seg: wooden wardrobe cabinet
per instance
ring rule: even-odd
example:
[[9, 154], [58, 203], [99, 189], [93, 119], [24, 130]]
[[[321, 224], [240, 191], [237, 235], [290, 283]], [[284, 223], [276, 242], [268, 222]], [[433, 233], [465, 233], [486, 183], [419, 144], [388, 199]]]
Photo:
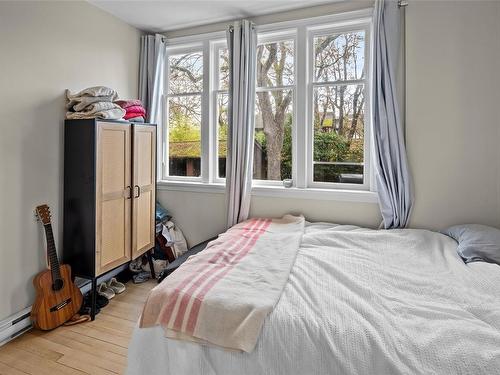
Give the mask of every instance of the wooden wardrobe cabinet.
[[92, 280], [94, 285], [97, 277], [145, 253], [154, 247], [155, 222], [156, 140], [156, 125], [90, 119], [88, 120], [66, 120], [64, 135], [64, 262], [70, 264], [74, 275]]

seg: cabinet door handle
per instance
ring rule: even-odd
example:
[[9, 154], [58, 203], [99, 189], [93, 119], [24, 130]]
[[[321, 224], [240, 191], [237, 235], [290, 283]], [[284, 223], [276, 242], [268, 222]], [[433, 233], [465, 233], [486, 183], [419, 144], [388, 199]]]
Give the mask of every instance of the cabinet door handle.
[[134, 191], [136, 187], [137, 189], [137, 195], [134, 196], [134, 198], [138, 198], [140, 196], [141, 192], [140, 186], [136, 185], [134, 187]]
[[132, 197], [132, 188], [131, 186], [127, 186], [126, 189], [127, 192], [126, 199], [131, 199]]

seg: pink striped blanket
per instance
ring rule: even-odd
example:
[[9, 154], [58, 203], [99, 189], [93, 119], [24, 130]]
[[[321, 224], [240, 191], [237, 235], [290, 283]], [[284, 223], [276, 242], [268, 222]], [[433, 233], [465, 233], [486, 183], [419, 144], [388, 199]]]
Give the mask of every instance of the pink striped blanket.
[[160, 325], [164, 328], [167, 337], [214, 345], [229, 349], [251, 352], [257, 342], [264, 320], [278, 302], [296, 257], [304, 229], [304, 217], [287, 215], [280, 219], [252, 219], [236, 225], [210, 243], [204, 251], [188, 259], [184, 264], [150, 292], [140, 320], [140, 327], [148, 327]]

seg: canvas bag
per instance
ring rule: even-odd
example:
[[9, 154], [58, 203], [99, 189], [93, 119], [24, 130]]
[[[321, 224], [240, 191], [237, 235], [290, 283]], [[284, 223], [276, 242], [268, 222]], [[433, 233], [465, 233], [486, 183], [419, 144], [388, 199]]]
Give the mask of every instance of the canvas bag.
[[175, 226], [175, 225], [172, 221], [168, 221], [168, 222], [164, 224], [167, 228], [173, 243], [173, 247], [175, 254], [176, 258], [188, 251], [187, 242], [181, 230]]

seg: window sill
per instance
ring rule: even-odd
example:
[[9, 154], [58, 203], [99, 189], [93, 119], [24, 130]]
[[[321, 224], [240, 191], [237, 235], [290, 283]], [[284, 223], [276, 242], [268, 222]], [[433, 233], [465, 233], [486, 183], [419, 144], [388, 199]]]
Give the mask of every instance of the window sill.
[[[252, 196], [261, 197], [289, 198], [302, 199], [311, 199], [329, 201], [339, 201], [369, 203], [378, 203], [378, 197], [376, 192], [361, 190], [321, 189], [323, 188], [285, 188], [282, 186], [254, 186], [252, 189]], [[173, 191], [178, 191], [204, 193], [210, 193], [225, 194], [225, 184], [215, 183], [210, 184], [206, 183], [198, 182], [170, 181], [158, 181], [157, 186], [158, 190]]]
[[213, 183], [208, 183], [188, 181], [174, 181], [162, 180], [157, 182], [157, 190], [176, 191], [192, 192], [205, 193], [218, 193], [225, 194], [225, 184]]
[[252, 188], [252, 196], [265, 197], [286, 198], [305, 199], [309, 199], [329, 201], [363, 202], [366, 203], [378, 203], [378, 197], [376, 193], [371, 191], [359, 190], [328, 189], [316, 188], [298, 188], [294, 187], [290, 188], [285, 188], [281, 186], [256, 186]]

